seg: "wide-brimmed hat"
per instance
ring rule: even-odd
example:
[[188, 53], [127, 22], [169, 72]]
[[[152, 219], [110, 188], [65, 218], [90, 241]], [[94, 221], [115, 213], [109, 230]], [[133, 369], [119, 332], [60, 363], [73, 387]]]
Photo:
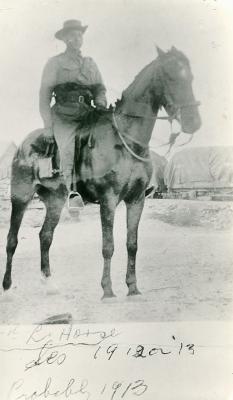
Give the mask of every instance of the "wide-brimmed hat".
[[87, 27], [88, 26], [82, 26], [81, 21], [77, 20], [68, 20], [64, 22], [63, 26], [64, 27], [55, 33], [55, 37], [60, 40], [63, 40], [65, 34], [70, 31], [75, 30], [81, 31], [83, 33], [86, 31]]

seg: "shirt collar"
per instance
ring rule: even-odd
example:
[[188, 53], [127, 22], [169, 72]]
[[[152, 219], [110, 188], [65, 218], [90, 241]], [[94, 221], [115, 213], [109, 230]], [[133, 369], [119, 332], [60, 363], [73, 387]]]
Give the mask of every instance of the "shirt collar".
[[81, 51], [73, 52], [72, 52], [68, 50], [66, 50], [64, 54], [70, 59], [74, 61], [80, 61], [82, 59], [82, 55]]

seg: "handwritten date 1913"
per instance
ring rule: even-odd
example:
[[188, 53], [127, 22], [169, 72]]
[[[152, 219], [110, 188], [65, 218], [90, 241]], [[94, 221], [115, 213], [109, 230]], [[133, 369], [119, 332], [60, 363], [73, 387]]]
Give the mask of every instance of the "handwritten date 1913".
[[20, 379], [12, 383], [11, 387], [7, 396], [7, 400], [34, 400], [53, 399], [57, 398], [64, 399], [72, 398], [76, 400], [96, 400], [96, 398], [103, 400], [118, 400], [122, 399], [129, 400], [133, 398], [141, 396], [148, 390], [148, 386], [142, 378], [131, 382], [120, 381], [116, 381], [112, 383], [106, 383], [93, 391], [90, 384], [86, 378], [70, 378], [63, 387], [60, 383], [59, 389], [52, 377], [48, 377], [44, 384], [42, 384], [42, 389], [36, 389], [30, 390], [30, 394], [26, 389], [27, 383], [24, 379]]

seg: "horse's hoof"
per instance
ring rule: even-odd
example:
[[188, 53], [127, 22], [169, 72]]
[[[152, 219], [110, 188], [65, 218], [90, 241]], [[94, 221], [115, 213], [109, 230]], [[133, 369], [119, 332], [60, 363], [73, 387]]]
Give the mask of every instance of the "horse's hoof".
[[115, 303], [116, 303], [117, 299], [116, 301], [117, 297], [115, 295], [114, 296], [108, 297], [104, 296], [106, 297], [103, 296], [101, 299], [102, 303], [110, 304]]
[[116, 297], [116, 296], [112, 291], [108, 293], [104, 293], [104, 294], [101, 299], [102, 300], [112, 299]]
[[134, 289], [129, 289], [127, 296], [132, 296], [139, 295], [143, 294], [136, 288]]
[[6, 291], [11, 287], [12, 281], [12, 280], [5, 276], [3, 282], [2, 286], [3, 286], [4, 291]]

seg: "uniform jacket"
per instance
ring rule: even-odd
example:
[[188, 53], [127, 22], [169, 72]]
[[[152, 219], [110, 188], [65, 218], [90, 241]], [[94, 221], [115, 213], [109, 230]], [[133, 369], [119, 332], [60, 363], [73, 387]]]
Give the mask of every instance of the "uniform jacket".
[[87, 85], [95, 85], [96, 89], [94, 95], [94, 101], [96, 105], [106, 106], [107, 103], [105, 94], [106, 90], [100, 73], [96, 64], [92, 58], [88, 57], [84, 57], [80, 54], [76, 54], [75, 58], [66, 52], [60, 54], [49, 59], [43, 70], [40, 91], [40, 113], [46, 127], [52, 127], [51, 103], [53, 92], [56, 85], [71, 82]]

